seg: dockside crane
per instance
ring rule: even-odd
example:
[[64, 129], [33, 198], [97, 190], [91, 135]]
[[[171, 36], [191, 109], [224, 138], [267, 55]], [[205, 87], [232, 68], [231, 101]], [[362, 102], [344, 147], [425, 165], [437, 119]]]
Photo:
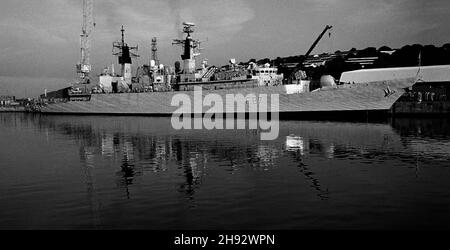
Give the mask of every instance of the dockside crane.
[[322, 32], [314, 42], [302, 59], [300, 61], [297, 66], [292, 73], [288, 79], [290, 83], [298, 78], [298, 73], [302, 70], [304, 61], [310, 56], [312, 52], [316, 47], [317, 45], [326, 33], [328, 31], [332, 29], [334, 27], [330, 25], [326, 25], [326, 26]]
[[81, 36], [80, 41], [81, 52], [80, 61], [77, 65], [77, 71], [79, 78], [79, 83], [84, 84], [90, 84], [90, 74], [92, 70], [92, 66], [90, 61], [91, 45], [91, 36], [96, 24], [95, 25], [94, 18], [94, 0], [82, 0], [83, 15], [83, 19]]
[[315, 41], [312, 45], [308, 51], [305, 55], [305, 59], [310, 55], [320, 41], [323, 37], [327, 31], [331, 30], [333, 27], [329, 25], [327, 25], [323, 31]]

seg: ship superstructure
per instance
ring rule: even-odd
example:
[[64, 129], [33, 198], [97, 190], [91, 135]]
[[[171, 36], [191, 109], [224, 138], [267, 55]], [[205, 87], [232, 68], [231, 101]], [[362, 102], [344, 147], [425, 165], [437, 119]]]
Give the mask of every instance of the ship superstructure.
[[207, 60], [202, 60], [201, 68], [197, 68], [196, 63], [196, 59], [201, 53], [201, 46], [202, 42], [193, 38], [192, 35], [194, 32], [195, 24], [186, 22], [185, 21], [183, 31], [186, 35], [185, 40], [175, 39], [173, 45], [180, 45], [183, 49], [183, 54], [181, 55], [182, 63], [176, 61], [175, 68], [177, 75], [177, 80], [175, 86], [175, 90], [191, 90], [196, 86], [200, 85], [205, 89], [223, 89], [248, 87], [269, 86], [274, 86], [282, 84], [283, 75], [278, 73], [278, 69], [267, 64], [263, 65], [259, 65], [252, 63], [247, 66], [237, 64], [235, 59], [230, 59], [229, 64], [225, 67], [219, 68], [215, 66], [209, 66]]

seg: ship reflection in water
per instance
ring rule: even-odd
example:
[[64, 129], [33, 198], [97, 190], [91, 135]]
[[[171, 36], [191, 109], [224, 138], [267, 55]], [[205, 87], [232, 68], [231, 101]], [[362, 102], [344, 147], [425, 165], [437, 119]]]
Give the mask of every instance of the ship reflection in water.
[[450, 133], [448, 120], [420, 120], [398, 119], [387, 124], [286, 121], [280, 121], [280, 137], [274, 141], [261, 141], [258, 131], [244, 130], [209, 131], [205, 130], [175, 131], [170, 127], [170, 118], [46, 116], [19, 114], [0, 114], [1, 134], [1, 166], [0, 185], [1, 189], [0, 228], [79, 228], [83, 229], [100, 228], [112, 229], [127, 228], [166, 229], [333, 229], [426, 228], [449, 228], [450, 188], [448, 162], [450, 158]]

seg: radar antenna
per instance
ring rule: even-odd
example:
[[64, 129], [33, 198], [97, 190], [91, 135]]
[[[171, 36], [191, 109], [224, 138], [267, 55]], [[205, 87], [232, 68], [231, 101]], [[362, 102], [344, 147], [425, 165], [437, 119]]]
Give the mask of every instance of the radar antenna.
[[184, 53], [182, 56], [182, 60], [193, 59], [200, 55], [203, 48], [201, 48], [201, 44], [206, 41], [194, 40], [191, 36], [191, 34], [194, 33], [194, 27], [196, 26], [194, 23], [184, 22], [183, 32], [187, 34], [185, 39], [184, 40], [178, 39], [174, 39], [172, 45], [178, 45], [182, 46]]

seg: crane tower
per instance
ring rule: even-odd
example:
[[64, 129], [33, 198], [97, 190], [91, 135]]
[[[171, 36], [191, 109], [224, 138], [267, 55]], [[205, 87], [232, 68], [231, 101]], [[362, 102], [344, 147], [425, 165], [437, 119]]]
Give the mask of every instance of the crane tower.
[[94, 17], [94, 0], [82, 0], [83, 7], [82, 5], [83, 11], [83, 19], [81, 37], [80, 39], [81, 55], [79, 64], [77, 64], [77, 72], [79, 76], [80, 83], [88, 84], [90, 82], [89, 77], [92, 67], [90, 62], [91, 40], [91, 35], [93, 31], [95, 26]]

